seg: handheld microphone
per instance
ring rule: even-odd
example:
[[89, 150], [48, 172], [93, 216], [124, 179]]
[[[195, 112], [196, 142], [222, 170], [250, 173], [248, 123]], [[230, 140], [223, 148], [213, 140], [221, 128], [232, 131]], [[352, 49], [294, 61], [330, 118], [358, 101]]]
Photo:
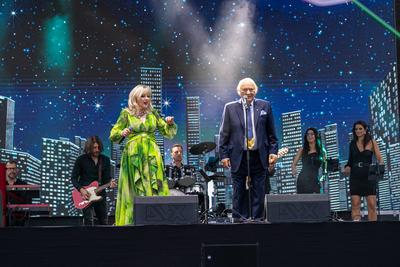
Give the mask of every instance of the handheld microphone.
[[244, 95], [240, 98], [242, 99], [242, 103], [247, 110], [248, 107], [247, 97], [248, 96]]
[[[125, 140], [126, 136], [123, 136], [118, 142], [118, 144], [120, 144]], [[131, 126], [127, 128], [130, 130], [131, 133], [133, 131], [133, 127]]]

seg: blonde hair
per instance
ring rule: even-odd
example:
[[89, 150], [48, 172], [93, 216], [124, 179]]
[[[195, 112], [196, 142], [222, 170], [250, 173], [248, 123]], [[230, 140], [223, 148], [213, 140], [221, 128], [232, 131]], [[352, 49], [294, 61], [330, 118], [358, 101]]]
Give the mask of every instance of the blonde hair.
[[148, 106], [146, 111], [149, 113], [151, 112], [153, 108], [151, 102], [152, 93], [150, 87], [146, 85], [138, 85], [133, 88], [129, 94], [128, 103], [128, 107], [126, 107], [126, 110], [132, 115], [138, 115], [139, 110], [139, 106], [136, 100], [144, 94], [149, 94], [150, 98], [150, 103]]
[[240, 96], [242, 86], [246, 83], [250, 83], [254, 88], [255, 89], [255, 93], [259, 92], [258, 91], [258, 87], [253, 79], [249, 78], [245, 78], [241, 80], [240, 80], [237, 86], [237, 92]]

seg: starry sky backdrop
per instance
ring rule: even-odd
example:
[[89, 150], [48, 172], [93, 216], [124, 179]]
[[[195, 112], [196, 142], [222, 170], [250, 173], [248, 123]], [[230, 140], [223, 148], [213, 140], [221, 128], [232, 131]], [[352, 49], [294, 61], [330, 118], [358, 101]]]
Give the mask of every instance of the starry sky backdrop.
[[[164, 113], [175, 116], [180, 132], [172, 142], [185, 142], [185, 96], [201, 96], [201, 141], [209, 141], [217, 133], [224, 104], [237, 98], [236, 85], [240, 78], [253, 77], [260, 87], [258, 97], [272, 102], [279, 138], [281, 134], [280, 113], [302, 109], [303, 129], [311, 126], [319, 128], [331, 123], [338, 123], [341, 158], [346, 157], [347, 135], [354, 121], [360, 119], [369, 120], [368, 95], [388, 74], [396, 60], [394, 37], [354, 5], [346, 4], [329, 7], [315, 7], [300, 0], [228, 1], [160, 0], [140, 1], [39, 1], [5, 0], [0, 6], [0, 94], [16, 100], [14, 145], [16, 149], [28, 152], [41, 159], [41, 137], [51, 138], [98, 135], [105, 141], [121, 109], [126, 106], [128, 93], [140, 80], [140, 67], [163, 67], [163, 100], [169, 100], [170, 106], [164, 106]], [[365, 0], [361, 1], [390, 24], [394, 25], [393, 0]]]

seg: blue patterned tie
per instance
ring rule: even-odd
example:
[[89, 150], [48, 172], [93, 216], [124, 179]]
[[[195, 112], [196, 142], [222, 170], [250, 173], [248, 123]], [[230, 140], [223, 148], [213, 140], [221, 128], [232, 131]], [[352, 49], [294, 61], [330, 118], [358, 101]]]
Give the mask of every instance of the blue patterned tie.
[[251, 112], [251, 105], [249, 105], [249, 108], [247, 112], [247, 129], [248, 139], [247, 144], [249, 149], [252, 149], [254, 146], [253, 129], [252, 119]]

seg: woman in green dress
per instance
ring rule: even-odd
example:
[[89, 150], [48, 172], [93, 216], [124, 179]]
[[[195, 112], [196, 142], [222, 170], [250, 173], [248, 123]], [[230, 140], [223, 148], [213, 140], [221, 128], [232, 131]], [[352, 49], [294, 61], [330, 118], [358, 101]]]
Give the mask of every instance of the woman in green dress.
[[118, 193], [116, 206], [115, 223], [117, 226], [134, 224], [133, 201], [134, 196], [165, 196], [169, 195], [168, 183], [164, 175], [164, 168], [160, 150], [156, 143], [155, 136], [156, 128], [163, 135], [168, 138], [172, 138], [176, 135], [177, 127], [173, 117], [166, 117], [165, 122], [153, 108], [151, 102], [151, 90], [149, 86], [142, 85], [138, 85], [129, 93], [128, 107], [122, 110], [119, 117], [110, 134], [110, 141], [117, 142], [126, 136], [127, 142], [122, 155], [121, 160], [120, 176], [118, 182]]

